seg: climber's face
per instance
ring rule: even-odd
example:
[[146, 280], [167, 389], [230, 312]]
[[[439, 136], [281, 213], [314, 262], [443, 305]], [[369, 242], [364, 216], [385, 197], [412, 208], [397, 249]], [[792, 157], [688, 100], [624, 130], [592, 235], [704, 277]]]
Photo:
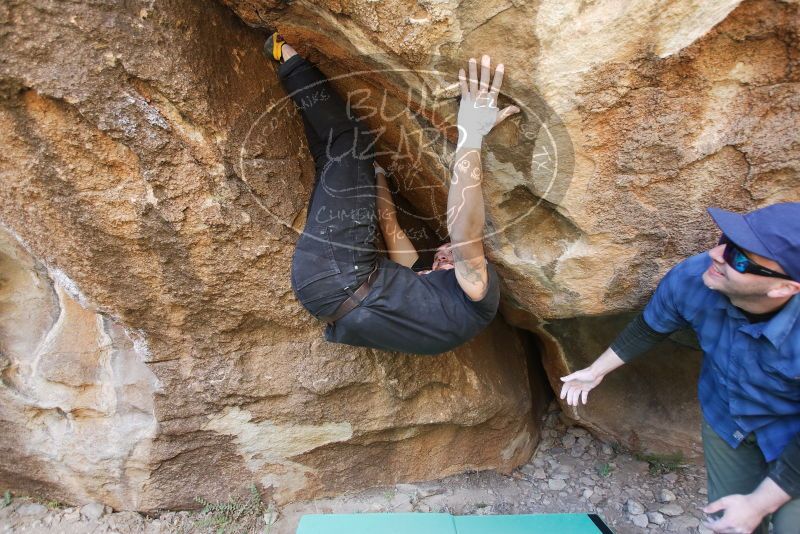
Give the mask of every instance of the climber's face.
[[448, 270], [454, 268], [454, 264], [453, 255], [450, 242], [448, 242], [438, 247], [434, 256], [432, 270]]

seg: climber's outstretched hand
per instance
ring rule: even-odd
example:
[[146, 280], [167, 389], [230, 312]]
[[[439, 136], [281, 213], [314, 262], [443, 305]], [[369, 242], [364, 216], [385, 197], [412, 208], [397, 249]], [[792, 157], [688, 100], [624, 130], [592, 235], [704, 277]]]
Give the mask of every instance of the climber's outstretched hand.
[[497, 104], [498, 98], [503, 79], [504, 71], [504, 64], [498, 64], [495, 69], [493, 81], [491, 79], [491, 61], [489, 55], [483, 55], [481, 59], [480, 79], [478, 75], [476, 58], [470, 58], [468, 66], [469, 72], [468, 78], [463, 68], [459, 70], [459, 80], [461, 91], [461, 99], [458, 116], [458, 125], [459, 133], [458, 148], [480, 148], [483, 137], [489, 133], [493, 127], [512, 115], [520, 111], [518, 107], [511, 105], [499, 111]]

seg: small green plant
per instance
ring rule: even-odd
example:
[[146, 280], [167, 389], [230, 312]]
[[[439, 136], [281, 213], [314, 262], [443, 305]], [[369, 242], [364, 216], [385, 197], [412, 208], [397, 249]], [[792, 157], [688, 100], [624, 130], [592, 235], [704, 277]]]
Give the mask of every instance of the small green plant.
[[210, 527], [214, 529], [217, 534], [225, 534], [233, 529], [237, 532], [241, 531], [252, 532], [259, 519], [269, 514], [264, 534], [268, 534], [271, 527], [272, 509], [265, 506], [262, 500], [261, 494], [254, 483], [250, 487], [250, 496], [246, 502], [240, 502], [234, 499], [227, 502], [210, 502], [200, 497], [195, 497], [195, 501], [203, 505], [202, 513], [210, 515], [194, 524], [200, 528]]
[[396, 494], [396, 492], [392, 490], [386, 490], [383, 495], [386, 500], [391, 502], [394, 498]]
[[596, 468], [598, 475], [604, 478], [610, 476], [613, 469], [609, 463], [604, 463], [597, 466]]
[[12, 496], [10, 490], [7, 490], [4, 492], [2, 504], [3, 502], [3, 507], [5, 507], [11, 504], [12, 500]]
[[55, 499], [49, 499], [43, 496], [35, 495], [30, 496], [32, 501], [47, 507], [48, 509], [53, 510], [58, 510], [66, 507], [66, 504], [62, 502]]
[[652, 454], [638, 453], [635, 455], [638, 460], [648, 462], [650, 473], [654, 475], [663, 474], [676, 471], [685, 467], [683, 454], [680, 452], [665, 454]]
[[489, 505], [488, 504], [483, 502], [479, 502], [475, 504], [476, 508], [485, 508]]

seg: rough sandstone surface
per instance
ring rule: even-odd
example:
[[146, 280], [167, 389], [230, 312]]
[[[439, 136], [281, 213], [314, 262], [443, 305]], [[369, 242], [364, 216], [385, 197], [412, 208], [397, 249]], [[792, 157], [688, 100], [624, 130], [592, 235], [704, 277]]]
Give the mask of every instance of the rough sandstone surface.
[[275, 85], [274, 66], [260, 54], [263, 37], [219, 3], [54, 4], [47, 2], [6, 2], [0, 9], [2, 48], [0, 195], [0, 344], [2, 383], [0, 390], [0, 479], [5, 489], [37, 492], [72, 504], [99, 501], [118, 509], [196, 508], [195, 497], [222, 501], [256, 484], [279, 502], [341, 492], [346, 489], [431, 478], [478, 468], [509, 470], [527, 461], [538, 439], [537, 407], [531, 402], [522, 339], [500, 318], [470, 344], [432, 359], [327, 344], [321, 340], [322, 327], [299, 306], [290, 290], [289, 267], [297, 232], [281, 222], [301, 220], [314, 177], [297, 113], [275, 114], [271, 141], [243, 160], [238, 157], [248, 130], [282, 92]]
[[[524, 112], [492, 135], [485, 148], [488, 252], [505, 282], [503, 313], [507, 321], [537, 333], [544, 349], [543, 360], [552, 387], [560, 390], [560, 377], [593, 361], [631, 316], [625, 313], [642, 307], [664, 273], [677, 262], [714, 244], [719, 234], [704, 209], [712, 205], [743, 212], [776, 202], [800, 200], [800, 92], [799, 7], [796, 1], [763, 0], [624, 2], [372, 2], [368, 0], [299, 2], [274, 10], [269, 2], [225, 0], [249, 25], [271, 24], [334, 76], [360, 65], [378, 65], [393, 72], [407, 65], [427, 74], [410, 83], [420, 111], [416, 119], [425, 144], [435, 146], [456, 105], [434, 95], [447, 95], [448, 78], [467, 58], [486, 53], [506, 65], [505, 100], [520, 105]], [[680, 336], [653, 351], [660, 353], [615, 372], [593, 395], [588, 408], [563, 408], [602, 436], [635, 449], [678, 450], [693, 458], [699, 453], [699, 413], [695, 396], [700, 353], [688, 338]], [[446, 198], [424, 187], [442, 182], [440, 169], [448, 158], [420, 157], [418, 165], [398, 172], [404, 195], [441, 230]], [[360, 85], [378, 87], [401, 101], [411, 91], [383, 72], [361, 74]], [[382, 138], [389, 152], [401, 145], [390, 132]], [[559, 168], [548, 177], [541, 164], [554, 164]], [[339, 85], [349, 91], [354, 84], [348, 76]], [[526, 140], [528, 132], [536, 134], [533, 148]]]
[[[263, 33], [250, 29], [220, 4], [184, 2], [86, 6], [17, 1], [0, 5], [0, 135], [4, 149], [0, 162], [0, 268], [1, 478], [9, 487], [41, 491], [70, 503], [101, 501], [116, 508], [144, 510], [193, 506], [195, 496], [221, 500], [255, 482], [283, 502], [372, 485], [431, 478], [470, 469], [510, 469], [527, 460], [538, 439], [522, 341], [502, 319], [465, 347], [433, 359], [333, 346], [320, 340], [321, 327], [295, 302], [289, 284], [289, 262], [313, 176], [298, 116], [269, 104], [285, 102], [271, 64], [259, 55]], [[703, 209], [710, 204], [741, 210], [798, 197], [798, 3], [774, 1], [662, 2], [555, 2], [276, 2], [224, 1], [249, 26], [274, 25], [331, 76], [367, 67], [369, 72], [336, 81], [342, 92], [372, 87], [365, 104], [386, 104], [387, 115], [411, 107], [416, 113], [391, 120], [380, 145], [391, 150], [410, 137], [415, 164], [396, 169], [400, 192], [440, 238], [446, 200], [444, 177], [453, 131], [452, 73], [464, 58], [486, 52], [507, 65], [507, 98], [524, 104], [526, 113], [496, 133], [485, 150], [487, 217], [492, 233], [486, 249], [504, 281], [504, 319], [539, 334], [550, 382], [591, 360], [627, 317], [590, 317], [631, 311], [641, 305], [669, 266], [714, 242], [715, 232]], [[601, 434], [635, 447], [697, 451], [696, 352], [674, 343], [656, 360], [630, 366], [594, 394], [589, 408], [572, 413]], [[562, 149], [552, 161], [536, 156], [554, 146]], [[540, 164], [559, 164], [549, 181]]]

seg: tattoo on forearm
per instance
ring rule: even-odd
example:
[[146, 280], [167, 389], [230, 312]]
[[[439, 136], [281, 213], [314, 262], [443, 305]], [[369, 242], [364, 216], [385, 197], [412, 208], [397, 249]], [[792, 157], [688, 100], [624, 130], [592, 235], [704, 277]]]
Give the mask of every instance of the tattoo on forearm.
[[452, 248], [455, 266], [457, 271], [461, 276], [465, 280], [471, 284], [481, 288], [482, 291], [487, 282], [483, 280], [483, 271], [482, 266], [476, 267], [473, 260], [466, 259], [463, 254], [461, 247], [456, 246]]

